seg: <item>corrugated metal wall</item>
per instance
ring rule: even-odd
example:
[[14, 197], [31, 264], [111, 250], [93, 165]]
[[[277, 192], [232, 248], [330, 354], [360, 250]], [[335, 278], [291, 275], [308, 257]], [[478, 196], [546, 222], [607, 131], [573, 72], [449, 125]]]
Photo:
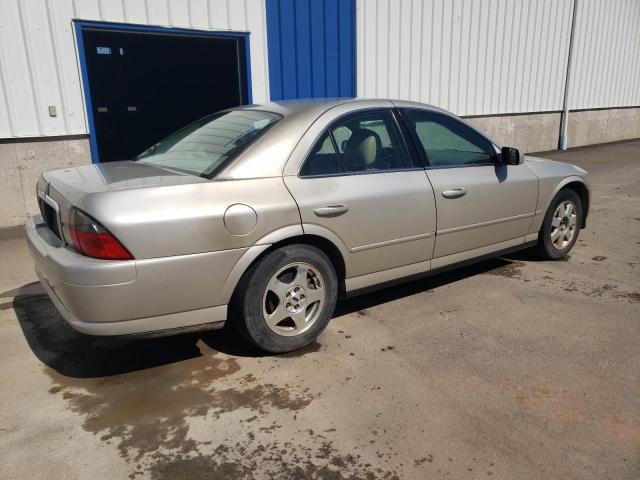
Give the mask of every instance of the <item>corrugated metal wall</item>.
[[569, 97], [570, 108], [581, 109], [614, 107], [621, 106], [640, 106], [640, 0], [579, 0], [576, 22], [575, 43], [573, 63], [573, 76]]
[[[0, 138], [81, 134], [88, 133], [87, 129], [71, 19], [77, 19], [170, 26], [201, 29], [251, 31], [251, 71], [254, 102], [268, 100], [268, 73], [264, 0], [74, 0], [1, 0], [0, 5]], [[57, 107], [58, 117], [50, 117], [48, 113], [49, 104]]]
[[295, 98], [324, 97], [349, 97], [355, 95], [355, 0], [266, 0], [271, 100]]
[[[461, 115], [477, 115], [562, 110], [573, 0], [357, 0], [357, 90], [359, 96], [404, 98], [438, 105]], [[640, 3], [636, 0], [579, 0], [573, 86], [570, 98], [570, 108], [595, 108], [640, 105], [639, 69]]]
[[[477, 115], [561, 110], [573, 0], [356, 0], [357, 94], [361, 96], [406, 98], [436, 104], [462, 115]], [[0, 5], [0, 138], [80, 134], [87, 133], [71, 18], [207, 29], [228, 29], [250, 31], [253, 100], [259, 102], [269, 98], [265, 0], [1, 0]], [[572, 80], [568, 107], [578, 109], [640, 106], [640, 0], [579, 0]], [[283, 50], [309, 73], [310, 82], [295, 83], [296, 96], [315, 95], [322, 76], [312, 71], [305, 48], [304, 29], [295, 32], [297, 49]], [[304, 16], [308, 5], [310, 30], [317, 28], [317, 17], [311, 14], [316, 3], [326, 10], [342, 8], [352, 0], [281, 0], [304, 7], [298, 15]], [[334, 71], [325, 68], [326, 94], [344, 94], [340, 80], [336, 87]], [[56, 105], [59, 116], [49, 117], [47, 106]], [[273, 93], [274, 98], [286, 97], [284, 90]], [[330, 48], [324, 52], [331, 56], [336, 50]], [[344, 12], [336, 20], [344, 21]]]

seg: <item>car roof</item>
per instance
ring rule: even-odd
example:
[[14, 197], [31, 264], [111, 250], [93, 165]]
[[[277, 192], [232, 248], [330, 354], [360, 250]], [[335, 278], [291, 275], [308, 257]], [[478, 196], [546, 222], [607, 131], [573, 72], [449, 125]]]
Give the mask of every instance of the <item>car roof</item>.
[[450, 113], [440, 108], [432, 105], [412, 101], [375, 98], [345, 97], [331, 97], [329, 98], [314, 98], [283, 100], [273, 101], [237, 107], [234, 109], [260, 110], [274, 112], [286, 117], [303, 113], [307, 113], [311, 115], [316, 114], [316, 117], [335, 106], [347, 103], [357, 104], [373, 100], [384, 101], [388, 101], [398, 107], [410, 107], [426, 109]]
[[353, 111], [363, 108], [416, 108], [435, 111], [450, 115], [451, 113], [437, 107], [421, 103], [402, 100], [363, 98], [320, 98], [312, 99], [282, 100], [236, 107], [228, 110], [244, 110], [265, 111], [279, 114], [283, 117], [219, 173], [215, 178], [221, 180], [273, 177], [282, 175], [283, 170], [290, 155], [307, 130], [324, 114], [335, 107], [348, 105]]
[[321, 98], [319, 99], [306, 99], [284, 100], [274, 101], [248, 105], [236, 108], [234, 109], [265, 111], [276, 113], [282, 116], [284, 121], [294, 120], [300, 123], [311, 123], [328, 110], [338, 105], [354, 102], [357, 99], [349, 98]]

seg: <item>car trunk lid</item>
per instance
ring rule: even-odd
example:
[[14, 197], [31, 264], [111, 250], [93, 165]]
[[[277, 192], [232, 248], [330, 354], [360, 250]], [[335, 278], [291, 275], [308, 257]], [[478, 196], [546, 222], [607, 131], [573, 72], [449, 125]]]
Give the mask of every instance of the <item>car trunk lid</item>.
[[71, 245], [71, 239], [68, 225], [69, 213], [72, 207], [82, 205], [83, 201], [87, 196], [117, 191], [207, 182], [207, 179], [180, 172], [174, 171], [135, 161], [121, 161], [99, 164], [95, 164], [46, 172], [42, 174], [37, 183], [37, 192], [39, 208], [44, 222], [54, 235], [62, 242]]

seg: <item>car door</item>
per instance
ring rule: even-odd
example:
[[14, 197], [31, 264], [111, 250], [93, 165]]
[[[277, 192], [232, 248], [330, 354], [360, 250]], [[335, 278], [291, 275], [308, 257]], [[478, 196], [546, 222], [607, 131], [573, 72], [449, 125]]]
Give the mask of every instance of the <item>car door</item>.
[[298, 204], [305, 234], [317, 234], [327, 237], [335, 236], [342, 247], [346, 265], [347, 290], [351, 290], [429, 269], [435, 232], [435, 204], [432, 190], [421, 166], [414, 163], [415, 159], [410, 156], [399, 126], [397, 117], [391, 108], [378, 108], [358, 111], [341, 116], [334, 121], [324, 123], [322, 132], [314, 134], [314, 142], [297, 174], [284, 176], [285, 183]]
[[523, 243], [536, 209], [538, 191], [538, 178], [525, 164], [507, 165], [501, 161], [496, 148], [490, 140], [462, 121], [450, 115], [430, 110], [414, 109], [403, 109], [403, 116], [427, 167], [427, 175], [434, 189], [437, 212], [437, 227], [432, 267], [435, 268]]

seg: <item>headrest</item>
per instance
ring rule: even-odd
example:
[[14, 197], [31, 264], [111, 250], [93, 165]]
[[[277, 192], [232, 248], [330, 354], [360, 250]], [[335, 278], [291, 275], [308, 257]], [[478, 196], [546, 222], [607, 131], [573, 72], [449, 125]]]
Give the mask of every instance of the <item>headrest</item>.
[[367, 129], [354, 130], [346, 143], [346, 148], [344, 154], [345, 167], [350, 171], [364, 170], [372, 166], [377, 160], [381, 147], [381, 141], [379, 135], [374, 131]]

